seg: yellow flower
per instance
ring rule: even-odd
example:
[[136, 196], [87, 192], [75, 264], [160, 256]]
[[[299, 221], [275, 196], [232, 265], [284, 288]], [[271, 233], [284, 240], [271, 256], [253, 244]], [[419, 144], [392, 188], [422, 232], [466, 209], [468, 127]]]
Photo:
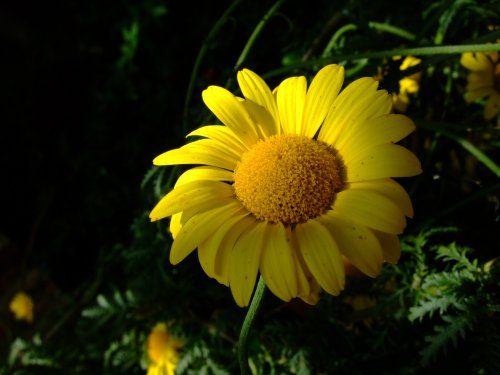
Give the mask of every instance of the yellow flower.
[[203, 126], [187, 135], [205, 137], [154, 158], [155, 165], [198, 164], [204, 165], [185, 171], [178, 179], [172, 191], [162, 198], [150, 214], [152, 221], [171, 216], [170, 229], [174, 239], [170, 253], [171, 264], [178, 264], [197, 248], [198, 258], [207, 275], [229, 287], [238, 306], [248, 306], [259, 271], [272, 292], [284, 301], [297, 297], [310, 304], [318, 303], [320, 287], [332, 295], [338, 295], [344, 287], [345, 278], [342, 254], [364, 274], [374, 277], [379, 273], [383, 262], [397, 263], [400, 253], [398, 236], [406, 226], [406, 218], [413, 215], [411, 202], [405, 190], [390, 177], [412, 176], [421, 173], [420, 161], [403, 146], [394, 144], [416, 128], [411, 120], [403, 115], [391, 114], [392, 99], [385, 90], [377, 90], [378, 82], [367, 77], [356, 80], [340, 92], [344, 77], [344, 67], [329, 64], [318, 72], [307, 89], [306, 77], [292, 77], [285, 80], [272, 92], [263, 79], [245, 68], [236, 76], [244, 98], [238, 97], [221, 87], [211, 85], [201, 94], [205, 103], [224, 125]]
[[497, 127], [500, 127], [500, 60], [498, 51], [488, 53], [463, 53], [460, 62], [466, 68], [471, 71], [467, 77], [467, 84], [466, 88], [465, 99], [468, 103], [484, 98], [488, 99], [484, 109], [484, 119], [490, 120], [497, 116]]
[[[352, 309], [354, 313], [358, 313], [372, 309], [376, 306], [377, 302], [375, 298], [367, 295], [361, 294], [346, 297], [344, 300]], [[370, 327], [373, 321], [373, 319], [370, 315], [366, 316], [361, 315], [360, 313], [359, 317], [353, 314], [355, 320], [360, 320], [368, 327]]]
[[[410, 95], [418, 94], [419, 88], [419, 81], [421, 80], [422, 72], [418, 72], [403, 78], [399, 82], [399, 93], [393, 95], [393, 105], [395, 110], [402, 113], [406, 112], [410, 101]], [[412, 56], [407, 56], [403, 61], [399, 68], [402, 72], [410, 67], [420, 64], [421, 60]]]
[[178, 340], [169, 335], [167, 331], [167, 325], [164, 323], [158, 323], [152, 330], [148, 337], [147, 346], [148, 355], [151, 361], [148, 370], [147, 375], [174, 375], [174, 372], [179, 359], [179, 355], [178, 351], [182, 345], [181, 341]]
[[351, 306], [353, 310], [354, 311], [358, 311], [367, 309], [372, 308], [376, 305], [376, 299], [367, 295], [359, 294], [357, 295], [350, 296], [345, 298], [345, 302]]
[[24, 320], [30, 323], [33, 322], [33, 312], [34, 304], [32, 298], [27, 294], [23, 292], [18, 292], [13, 298], [10, 303], [9, 307], [11, 312], [15, 315], [15, 320]]
[[396, 112], [402, 113], [406, 112], [410, 102], [410, 98], [407, 93], [403, 93], [399, 92], [401, 93], [395, 93], [392, 95], [393, 101], [393, 106]]

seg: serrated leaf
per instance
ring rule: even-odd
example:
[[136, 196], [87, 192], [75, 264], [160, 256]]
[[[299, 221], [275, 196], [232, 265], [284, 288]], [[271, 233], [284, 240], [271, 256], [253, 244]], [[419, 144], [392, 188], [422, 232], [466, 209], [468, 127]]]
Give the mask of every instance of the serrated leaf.
[[101, 315], [102, 315], [103, 311], [100, 307], [90, 307], [83, 310], [82, 309], [81, 315], [82, 317], [89, 318], [96, 318]]
[[466, 332], [473, 324], [472, 318], [466, 314], [455, 316], [447, 316], [442, 318], [449, 324], [442, 326], [437, 326], [434, 328], [435, 334], [430, 336], [425, 336], [425, 341], [430, 344], [421, 351], [422, 359], [422, 364], [427, 367], [431, 362], [434, 359], [442, 352], [446, 353], [451, 344], [456, 347], [460, 339], [465, 338]]
[[301, 375], [311, 375], [310, 366], [309, 362], [307, 358], [306, 353], [302, 350], [300, 350], [290, 358], [289, 365], [292, 374]]
[[206, 363], [207, 367], [207, 369], [209, 369], [213, 375], [230, 375], [230, 373], [219, 365], [219, 364], [213, 361], [212, 359], [208, 358]]
[[410, 310], [409, 318], [412, 322], [417, 319], [422, 320], [426, 316], [432, 317], [435, 312], [442, 314], [451, 306], [456, 306], [456, 301], [454, 297], [449, 295], [443, 295], [438, 298], [433, 298], [425, 300], [420, 301], [420, 305], [415, 307], [411, 307]]
[[99, 294], [96, 299], [97, 304], [101, 307], [105, 309], [111, 308], [110, 307], [110, 305], [107, 299], [101, 294]]
[[120, 292], [119, 291], [115, 291], [113, 295], [115, 302], [121, 307], [125, 306], [125, 302]]
[[160, 168], [153, 166], [146, 172], [141, 182], [140, 187], [143, 190], [148, 183], [160, 170]]

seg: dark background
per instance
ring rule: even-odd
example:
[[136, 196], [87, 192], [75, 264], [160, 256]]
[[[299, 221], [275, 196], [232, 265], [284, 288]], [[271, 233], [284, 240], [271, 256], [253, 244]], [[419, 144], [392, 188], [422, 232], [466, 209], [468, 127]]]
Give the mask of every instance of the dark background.
[[[186, 93], [196, 58], [211, 29], [233, 2], [229, 1], [203, 2], [194, 5], [178, 1], [147, 0], [139, 2], [122, 0], [108, 5], [98, 1], [11, 2], [0, 4], [0, 42], [3, 47], [0, 69], [1, 114], [0, 157], [1, 168], [0, 231], [6, 244], [0, 252], [0, 269], [4, 275], [34, 265], [48, 273], [61, 288], [69, 290], [77, 286], [94, 267], [98, 251], [131, 240], [131, 225], [134, 219], [155, 201], [147, 199], [153, 192], [141, 190], [141, 183], [155, 156], [182, 143], [184, 138], [182, 126]], [[236, 17], [226, 20], [216, 39], [207, 42], [207, 52], [195, 84], [190, 103], [188, 124], [191, 129], [202, 125], [204, 110], [200, 91], [210, 84], [224, 85], [251, 32], [274, 1], [257, 1], [240, 3]], [[301, 16], [301, 7], [292, 1], [283, 16], [276, 17], [266, 37], [273, 36], [273, 43], [262, 42], [252, 52], [249, 63], [258, 73], [280, 66], [282, 55], [294, 57], [299, 42], [307, 46], [312, 36], [323, 31], [332, 3], [318, 1], [308, 7], [309, 18]], [[124, 33], [135, 22], [139, 27], [137, 49], [128, 58], [123, 49], [126, 44]], [[6, 277], [3, 283], [10, 283], [12, 278]]]
[[[129, 240], [131, 222], [143, 209], [144, 200], [140, 184], [154, 157], [180, 141], [182, 108], [194, 61], [207, 30], [230, 2], [223, 1], [216, 4], [200, 3], [195, 12], [174, 2], [148, 0], [137, 4], [131, 1], [114, 2], [108, 6], [97, 1], [33, 2], [14, 2], [0, 5], [0, 40], [3, 47], [0, 72], [0, 87], [2, 99], [0, 160], [1, 164], [0, 233], [8, 238], [15, 249], [3, 254], [0, 267], [5, 270], [20, 266], [19, 262], [37, 263], [47, 270], [62, 288], [73, 288], [92, 269], [98, 249]], [[138, 48], [132, 59], [121, 65], [123, 37], [122, 30], [129, 28], [134, 21], [139, 24]], [[194, 101], [200, 102], [198, 94]]]

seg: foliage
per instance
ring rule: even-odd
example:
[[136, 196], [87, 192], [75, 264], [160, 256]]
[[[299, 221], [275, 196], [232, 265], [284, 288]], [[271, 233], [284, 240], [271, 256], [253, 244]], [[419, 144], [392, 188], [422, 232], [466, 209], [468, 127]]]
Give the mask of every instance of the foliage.
[[[397, 94], [402, 77], [420, 72], [419, 92], [411, 97], [406, 114], [414, 120], [418, 129], [406, 142], [422, 161], [424, 172], [420, 177], [399, 181], [410, 191], [416, 214], [401, 237], [402, 257], [398, 265], [386, 265], [378, 279], [351, 277], [340, 297], [324, 296], [315, 308], [296, 301], [284, 303], [268, 294], [249, 337], [250, 364], [253, 374], [427, 374], [449, 372], [480, 374], [500, 374], [500, 264], [498, 260], [500, 204], [499, 128], [483, 117], [484, 101], [464, 102], [467, 71], [460, 63], [461, 52], [491, 48], [499, 50], [499, 1], [446, 0], [398, 2], [357, 0], [304, 2], [296, 1], [224, 1], [183, 6], [180, 2], [153, 0], [138, 2], [125, 0], [109, 8], [96, 1], [61, 6], [38, 4], [34, 16], [14, 8], [8, 11], [18, 16], [6, 27], [8, 53], [5, 62], [14, 74], [2, 80], [8, 108], [2, 138], [10, 141], [1, 148], [7, 192], [2, 199], [3, 212], [0, 233], [1, 278], [0, 317], [0, 374], [146, 374], [149, 361], [146, 348], [147, 335], [156, 322], [167, 322], [171, 334], [184, 342], [177, 374], [238, 374], [236, 353], [239, 330], [246, 311], [233, 302], [229, 290], [204, 275], [194, 254], [175, 267], [167, 259], [171, 241], [166, 222], [150, 223], [147, 215], [157, 200], [169, 190], [182, 168], [151, 168], [153, 156], [183, 143], [186, 132], [214, 120], [202, 104], [199, 92], [212, 83], [236, 90], [235, 71], [246, 66], [264, 76], [272, 86], [288, 75], [312, 75], [326, 63], [341, 63], [346, 69], [348, 82], [362, 76], [379, 76], [381, 88]], [[15, 321], [8, 310], [9, 297], [24, 288], [35, 300], [34, 324]], [[397, 57], [412, 54], [422, 62], [402, 72]], [[38, 123], [39, 113], [53, 120], [47, 128]]]

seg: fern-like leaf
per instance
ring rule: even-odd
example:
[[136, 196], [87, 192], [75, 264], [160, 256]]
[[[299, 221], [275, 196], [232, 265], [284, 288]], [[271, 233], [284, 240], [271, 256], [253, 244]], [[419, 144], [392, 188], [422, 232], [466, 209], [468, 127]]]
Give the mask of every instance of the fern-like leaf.
[[472, 326], [474, 322], [472, 316], [468, 314], [460, 314], [462, 315], [448, 316], [444, 316], [443, 319], [447, 324], [435, 327], [434, 330], [435, 334], [430, 336], [426, 336], [424, 340], [430, 344], [421, 351], [422, 359], [422, 364], [427, 367], [433, 359], [434, 359], [442, 352], [446, 353], [451, 344], [455, 348], [459, 341], [465, 338], [466, 333]]

